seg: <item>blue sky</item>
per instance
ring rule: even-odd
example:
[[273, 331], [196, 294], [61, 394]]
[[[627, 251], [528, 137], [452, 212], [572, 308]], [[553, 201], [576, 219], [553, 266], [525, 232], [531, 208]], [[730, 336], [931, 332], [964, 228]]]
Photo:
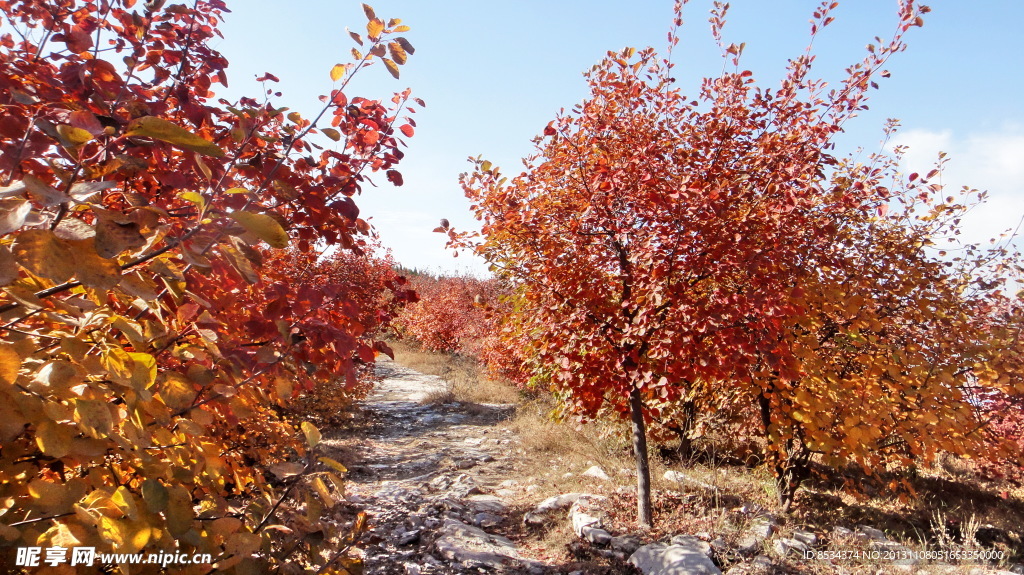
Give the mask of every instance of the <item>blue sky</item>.
[[[630, 46], [664, 48], [672, 7], [672, 0], [646, 0], [641, 3], [599, 0], [497, 1], [492, 2], [383, 0], [371, 3], [381, 18], [400, 18], [413, 29], [405, 35], [417, 49], [396, 81], [380, 65], [363, 71], [352, 84], [348, 94], [382, 99], [407, 86], [428, 105], [415, 116], [418, 126], [401, 167], [406, 185], [395, 189], [382, 176], [356, 200], [399, 262], [407, 266], [451, 272], [483, 272], [484, 265], [464, 255], [456, 259], [443, 249], [444, 236], [430, 232], [443, 217], [462, 229], [475, 226], [458, 184], [458, 174], [468, 169], [467, 157], [482, 155], [510, 173], [522, 167], [518, 160], [532, 151], [530, 141], [561, 108], [569, 108], [587, 96], [582, 74], [608, 51]], [[903, 124], [897, 142], [911, 145], [906, 171], [927, 171], [940, 148], [951, 155], [944, 183], [987, 189], [993, 199], [966, 222], [967, 237], [981, 241], [1016, 223], [1024, 213], [1024, 35], [1018, 31], [1024, 16], [1024, 3], [1013, 0], [935, 0], [924, 27], [911, 30], [908, 50], [891, 60], [891, 76], [872, 96], [869, 110], [851, 123], [839, 142], [840, 151], [878, 148], [884, 119], [894, 116]], [[270, 71], [281, 79], [279, 104], [305, 113], [317, 109], [317, 96], [332, 89], [328, 71], [336, 63], [349, 61], [352, 42], [343, 29], [366, 30], [360, 2], [316, 0], [230, 2], [219, 50], [228, 58], [230, 87], [222, 96], [259, 95], [255, 77]], [[725, 32], [726, 42], [747, 43], [742, 63], [763, 85], [775, 85], [788, 59], [800, 53], [807, 43], [808, 19], [819, 2], [808, 0], [732, 0]], [[835, 11], [836, 21], [815, 40], [816, 70], [825, 79], [839, 80], [845, 67], [859, 60], [873, 36], [889, 37], [896, 26], [896, 0], [847, 0]], [[721, 71], [722, 64], [706, 23], [711, 1], [694, 0], [686, 6], [680, 45], [675, 49], [676, 75], [687, 93], [694, 93], [700, 77]]]

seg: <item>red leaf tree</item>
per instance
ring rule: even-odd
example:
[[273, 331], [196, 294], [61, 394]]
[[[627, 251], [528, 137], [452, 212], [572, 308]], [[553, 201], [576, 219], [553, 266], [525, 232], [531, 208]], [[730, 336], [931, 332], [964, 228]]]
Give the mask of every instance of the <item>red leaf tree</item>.
[[[488, 162], [476, 161], [475, 171], [462, 177], [463, 187], [483, 225], [481, 235], [451, 233], [453, 246], [470, 246], [518, 289], [516, 336], [531, 338], [536, 368], [551, 372], [552, 381], [581, 416], [588, 419], [609, 408], [631, 420], [638, 475], [638, 520], [643, 525], [652, 523], [646, 439], [648, 421], [691, 417], [694, 412], [712, 413], [733, 402], [764, 407], [744, 428], [762, 438], [777, 475], [781, 505], [787, 510], [809, 454], [789, 424], [794, 410], [786, 393], [805, 378], [820, 378], [828, 393], [839, 393], [830, 375], [810, 370], [812, 362], [838, 362], [839, 344], [807, 348], [808, 339], [829, 331], [818, 321], [845, 297], [841, 278], [870, 274], [863, 291], [869, 299], [891, 289], [882, 276], [906, 259], [918, 262], [908, 282], [930, 306], [940, 297], [924, 288], [942, 266], [921, 252], [922, 231], [906, 230], [897, 221], [874, 222], [897, 198], [883, 180], [884, 166], [859, 167], [839, 161], [831, 152], [834, 138], [866, 103], [868, 91], [889, 57], [904, 48], [902, 38], [928, 8], [901, 1], [892, 40], [872, 47], [833, 90], [809, 75], [814, 58], [810, 50], [791, 61], [785, 78], [776, 89], [757, 87], [751, 72], [740, 67], [742, 45], [724, 44], [721, 33], [727, 5], [717, 2], [711, 16], [712, 32], [727, 63], [722, 76], [704, 79], [697, 98], [688, 98], [673, 84], [671, 59], [659, 60], [653, 50], [613, 52], [586, 74], [591, 96], [547, 125], [523, 173], [508, 180]], [[964, 408], [961, 394], [949, 384], [926, 389], [947, 406], [942, 418]], [[895, 369], [900, 381], [912, 386], [933, 352], [958, 353], [929, 346], [910, 369]], [[950, 326], [931, 321], [920, 333], [910, 329], [878, 346], [889, 351], [916, 336]], [[831, 22], [835, 3], [823, 3], [813, 16], [811, 38]], [[886, 330], [900, 327], [920, 316], [890, 313]], [[862, 257], [890, 253], [876, 268], [863, 265]], [[823, 291], [832, 303], [810, 302], [807, 294]], [[681, 3], [677, 3], [675, 26], [681, 25]], [[690, 420], [675, 426], [688, 435]], [[865, 379], [879, 376], [868, 366]], [[920, 427], [899, 437], [910, 440]]]

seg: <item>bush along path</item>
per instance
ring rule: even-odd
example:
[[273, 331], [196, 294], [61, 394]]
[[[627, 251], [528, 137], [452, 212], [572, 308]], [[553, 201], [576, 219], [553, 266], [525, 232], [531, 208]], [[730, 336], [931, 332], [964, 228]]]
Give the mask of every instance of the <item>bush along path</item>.
[[382, 380], [361, 406], [366, 422], [356, 445], [344, 431], [326, 434], [323, 446], [327, 455], [350, 463], [346, 499], [355, 509], [369, 514], [369, 529], [363, 544], [365, 574], [404, 574], [503, 572], [510, 573], [551, 573], [545, 564], [523, 558], [512, 541], [498, 533], [515, 522], [507, 518], [507, 502], [501, 498], [502, 482], [513, 474], [511, 456], [514, 432], [496, 425], [511, 416], [515, 407], [504, 404], [469, 404], [444, 400], [447, 384], [437, 376], [425, 375], [387, 360], [376, 367]]

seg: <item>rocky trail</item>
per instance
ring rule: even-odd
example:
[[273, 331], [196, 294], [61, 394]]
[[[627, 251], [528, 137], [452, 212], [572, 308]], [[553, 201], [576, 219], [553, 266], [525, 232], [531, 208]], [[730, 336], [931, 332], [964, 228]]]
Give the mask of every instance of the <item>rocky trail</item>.
[[549, 573], [551, 567], [522, 557], [513, 542], [499, 533], [515, 524], [508, 516], [512, 470], [513, 432], [497, 425], [512, 415], [514, 406], [497, 404], [423, 403], [425, 397], [445, 390], [445, 382], [436, 376], [424, 375], [386, 360], [376, 367], [382, 380], [362, 405], [367, 424], [357, 452], [347, 456], [329, 451], [345, 449], [344, 439], [325, 436], [326, 453], [353, 462], [349, 467], [347, 501], [370, 515], [370, 532], [363, 544], [365, 574], [401, 575], [493, 572], [510, 573]]

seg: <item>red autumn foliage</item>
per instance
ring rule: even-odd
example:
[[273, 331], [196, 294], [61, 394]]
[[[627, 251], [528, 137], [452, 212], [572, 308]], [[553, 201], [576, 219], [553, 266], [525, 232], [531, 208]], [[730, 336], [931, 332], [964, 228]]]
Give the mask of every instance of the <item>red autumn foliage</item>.
[[[905, 49], [903, 37], [929, 9], [911, 1], [900, 2], [893, 38], [869, 49], [863, 60], [847, 69], [845, 79], [832, 89], [811, 75], [814, 56], [810, 50], [792, 60], [779, 86], [763, 87], [741, 65], [742, 46], [721, 41], [727, 4], [716, 1], [710, 22], [725, 63], [721, 76], [704, 79], [697, 98], [686, 97], [674, 83], [672, 58], [659, 59], [652, 49], [614, 51], [587, 73], [590, 97], [546, 126], [522, 174], [507, 179], [489, 162], [477, 160], [461, 184], [483, 226], [480, 235], [448, 232], [453, 247], [469, 247], [488, 261], [516, 295], [508, 312], [509, 344], [529, 338], [527, 369], [547, 379], [583, 419], [613, 412], [632, 421], [638, 480], [638, 521], [651, 523], [646, 431], [650, 420], [660, 420], [692, 435], [699, 432], [693, 417], [727, 418], [742, 434], [760, 441], [777, 484], [780, 507], [787, 512], [813, 457], [829, 465], [860, 464], [866, 472], [927, 457], [939, 450], [976, 455], [983, 453], [979, 423], [963, 386], [972, 383], [1003, 390], [1022, 389], [1019, 365], [1004, 378], [998, 371], [1013, 365], [985, 327], [988, 310], [1006, 300], [996, 286], [1020, 268], [1019, 254], [964, 245], [965, 257], [947, 264], [929, 247], [956, 235], [960, 216], [970, 207], [973, 191], [945, 200], [934, 173], [907, 181], [898, 173], [898, 158], [876, 153], [862, 163], [834, 156], [834, 138], [861, 109], [889, 57]], [[836, 3], [824, 2], [813, 15], [811, 40], [830, 23]], [[681, 25], [682, 2], [677, 2], [675, 26]]]
[[[209, 554], [217, 563], [194, 569], [245, 572], [316, 569], [323, 548], [353, 542], [366, 518], [347, 528], [323, 519], [343, 487], [340, 464], [315, 457], [320, 432], [285, 415], [296, 398], [326, 382], [343, 382], [349, 400], [358, 392], [366, 365], [387, 348], [373, 339], [409, 294], [383, 263], [366, 259], [371, 230], [353, 200], [373, 173], [400, 185], [397, 167], [413, 98], [407, 89], [384, 101], [348, 94], [348, 81], [363, 68], [381, 61], [393, 76], [412, 51], [399, 20], [379, 20], [367, 6], [367, 38], [352, 33], [365, 51], [328, 75], [349, 74], [321, 99], [321, 112], [310, 120], [259, 97], [227, 102], [214, 94], [227, 80], [227, 62], [214, 48], [225, 3], [219, 0], [188, 3], [64, 0], [0, 0], [4, 21], [0, 34], [0, 299], [0, 478], [6, 503], [0, 513], [0, 536], [14, 546], [89, 545], [101, 552], [134, 553], [143, 549]], [[330, 567], [354, 568], [355, 560], [338, 555]], [[318, 256], [328, 246], [337, 255], [325, 263]], [[272, 251], [290, 247], [287, 259]], [[140, 574], [160, 569], [141, 565]]]
[[414, 339], [425, 349], [432, 351], [474, 355], [480, 350], [480, 341], [488, 331], [489, 321], [484, 302], [494, 301], [497, 296], [496, 283], [492, 280], [483, 280], [467, 276], [443, 276], [417, 275], [411, 279], [411, 285], [418, 295], [419, 301], [408, 305], [397, 322], [401, 333]]

